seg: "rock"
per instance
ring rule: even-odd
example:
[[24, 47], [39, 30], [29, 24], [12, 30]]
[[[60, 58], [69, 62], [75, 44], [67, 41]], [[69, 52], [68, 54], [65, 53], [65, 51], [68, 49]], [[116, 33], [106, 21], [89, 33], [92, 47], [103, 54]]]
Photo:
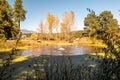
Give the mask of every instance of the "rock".
[[57, 49], [61, 51], [65, 50], [65, 49], [61, 47], [62, 48]]

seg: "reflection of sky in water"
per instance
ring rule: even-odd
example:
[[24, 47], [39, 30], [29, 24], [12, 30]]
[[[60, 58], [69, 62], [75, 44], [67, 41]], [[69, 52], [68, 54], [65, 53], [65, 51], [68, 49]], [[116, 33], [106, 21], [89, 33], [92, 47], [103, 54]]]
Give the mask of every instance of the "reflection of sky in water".
[[29, 49], [27, 50], [23, 50], [22, 54], [20, 55], [29, 56], [33, 54], [28, 54], [33, 52], [31, 51], [33, 50]]
[[91, 53], [96, 53], [101, 51], [101, 49], [100, 48], [90, 47], [76, 46], [46, 46], [44, 47], [39, 47], [25, 50], [24, 49], [21, 53], [21, 55], [26, 55], [24, 56], [29, 55], [27, 56], [36, 55], [81, 55]]
[[72, 54], [76, 55], [80, 55], [84, 54], [84, 53], [81, 47], [75, 46], [73, 46], [72, 49]]

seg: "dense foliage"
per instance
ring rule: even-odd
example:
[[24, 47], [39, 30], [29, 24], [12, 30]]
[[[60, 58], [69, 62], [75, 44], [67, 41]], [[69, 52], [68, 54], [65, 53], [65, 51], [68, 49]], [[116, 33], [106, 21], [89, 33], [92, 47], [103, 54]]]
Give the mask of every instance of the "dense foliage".
[[89, 35], [90, 36], [98, 38], [100, 38], [100, 35], [103, 35], [105, 30], [105, 32], [108, 32], [118, 31], [119, 26], [118, 28], [118, 22], [115, 18], [114, 20], [113, 14], [109, 11], [102, 11], [104, 12], [100, 13], [101, 14], [97, 16], [96, 14], [92, 13], [88, 14], [86, 18], [85, 16], [84, 25], [87, 27], [85, 29], [86, 31]]
[[14, 17], [16, 22], [17, 22], [20, 28], [20, 21], [24, 21], [26, 17], [25, 16], [26, 12], [23, 8], [22, 4], [22, 0], [15, 0], [14, 9]]
[[84, 21], [85, 26], [87, 26], [86, 30], [85, 30], [89, 35], [90, 36], [98, 38], [103, 40], [103, 43], [105, 43], [107, 47], [103, 49], [105, 54], [104, 58], [98, 58], [97, 62], [99, 63], [97, 64], [99, 68], [97, 71], [99, 72], [97, 73], [95, 73], [96, 78], [102, 80], [119, 80], [120, 76], [119, 74], [120, 70], [120, 34], [119, 36], [120, 32], [119, 29], [118, 22], [115, 18], [114, 20], [113, 14], [109, 11], [104, 11], [98, 16], [93, 13], [88, 14]]
[[[17, 0], [16, 0], [16, 1], [15, 5], [16, 3], [14, 10], [11, 6], [12, 5], [8, 5], [10, 4], [5, 0], [0, 0], [0, 39], [10, 39], [12, 37], [16, 37], [20, 30], [19, 23], [18, 25], [17, 21], [25, 20], [23, 18], [23, 14], [25, 18], [25, 14], [24, 11], [20, 10], [22, 9], [22, 2], [21, 0], [20, 1], [20, 2], [18, 2], [20, 4], [21, 6], [17, 5], [17, 2], [17, 1], [18, 1], [20, 0]], [[16, 6], [18, 8], [16, 11]]]
[[103, 42], [107, 45], [107, 49], [108, 49], [110, 50], [106, 50], [105, 53], [112, 53], [116, 56], [114, 57], [120, 58], [119, 53], [120, 42], [119, 37], [120, 39], [119, 31], [120, 33], [119, 29], [118, 22], [115, 18], [114, 20], [113, 14], [109, 11], [103, 11], [102, 14], [101, 12], [99, 16], [98, 16], [93, 13], [88, 14], [84, 21], [85, 26], [88, 26], [84, 29], [86, 29], [85, 32], [86, 30], [89, 35], [90, 36], [98, 38], [103, 40]]

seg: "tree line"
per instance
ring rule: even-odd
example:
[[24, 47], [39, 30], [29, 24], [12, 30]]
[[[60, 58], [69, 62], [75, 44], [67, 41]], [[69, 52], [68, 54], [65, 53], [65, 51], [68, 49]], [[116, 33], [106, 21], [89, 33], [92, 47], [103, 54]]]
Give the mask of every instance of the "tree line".
[[73, 11], [69, 11], [71, 12], [64, 12], [63, 16], [62, 17], [62, 21], [59, 21], [61, 20], [57, 17], [59, 16], [56, 16], [50, 13], [48, 13], [46, 19], [46, 23], [43, 23], [42, 19], [40, 22], [39, 28], [38, 26], [38, 31], [41, 35], [38, 37], [40, 37], [44, 38], [45, 36], [44, 37], [42, 36], [43, 34], [48, 33], [49, 33], [49, 36], [46, 37], [50, 40], [50, 38], [51, 40], [54, 34], [57, 39], [60, 38], [59, 34], [58, 36], [59, 32], [61, 35], [61, 39], [69, 40], [70, 38], [70, 32], [72, 31], [74, 23], [75, 23], [75, 15]]
[[89, 10], [90, 14], [87, 15], [84, 20], [84, 24], [86, 27], [84, 29], [85, 32], [88, 33], [88, 36], [98, 38], [100, 39], [102, 36], [103, 34], [104, 36], [104, 32], [112, 32], [110, 33], [115, 32], [117, 32], [115, 33], [119, 32], [119, 27], [117, 19], [115, 19], [112, 13], [110, 12], [112, 11], [104, 11], [102, 12], [98, 15], [96, 15], [93, 11]]
[[[9, 4], [7, 0], [0, 0], [0, 39], [10, 39], [12, 37], [17, 37], [20, 31], [20, 21], [24, 21], [26, 17], [25, 18], [26, 11], [23, 7], [22, 2], [22, 0], [15, 0], [13, 7]], [[68, 12], [64, 12], [62, 18], [63, 19], [59, 19], [59, 17], [50, 13], [47, 14], [46, 19], [46, 23], [44, 23], [41, 19], [40, 24], [38, 30], [39, 34], [40, 32], [39, 37], [42, 38], [48, 38], [49, 40], [53, 38], [55, 36], [58, 40], [58, 38], [68, 40], [72, 39], [71, 38], [73, 29], [75, 26], [74, 27], [75, 19], [75, 13], [72, 11]], [[84, 24], [86, 27], [84, 29], [84, 33], [86, 33], [89, 35], [87, 36], [94, 37], [100, 39], [104, 33], [105, 32], [119, 32], [119, 28], [117, 19], [114, 19], [114, 18], [113, 14], [109, 11], [104, 11], [102, 12], [98, 15], [96, 15], [94, 11], [87, 8], [87, 10], [91, 13], [87, 15], [84, 20]], [[44, 36], [44, 34], [47, 34], [47, 36]], [[60, 34], [60, 35], [58, 34], [59, 32]], [[48, 35], [49, 32], [49, 37]], [[53, 34], [54, 33], [56, 34]]]
[[22, 0], [15, 0], [13, 7], [9, 4], [7, 0], [0, 0], [0, 39], [9, 39], [13, 37], [17, 37], [18, 33], [19, 35], [20, 29], [20, 21], [24, 21], [25, 19], [26, 10], [23, 9]]
[[[109, 32], [114, 32], [118, 33], [119, 31], [119, 27], [117, 19], [115, 19], [112, 13], [110, 12], [112, 11], [104, 11], [102, 12], [98, 15], [96, 15], [94, 11], [90, 9], [87, 8], [87, 9], [90, 13], [84, 18], [84, 25], [85, 27], [83, 33], [86, 33], [87, 35], [87, 36], [96, 38], [101, 39], [102, 35], [104, 35], [104, 31]], [[42, 35], [38, 36], [43, 38], [42, 34], [43, 35], [45, 33], [49, 33], [49, 40], [52, 36], [54, 32], [55, 33], [57, 38], [68, 40], [70, 40], [72, 35], [71, 32], [72, 34], [73, 29], [75, 26], [74, 27], [75, 19], [75, 15], [73, 11], [69, 11], [71, 12], [64, 12], [63, 16], [61, 20], [58, 17], [58, 16], [53, 15], [50, 13], [47, 14], [46, 20], [47, 22], [45, 23], [41, 20], [39, 27], [39, 28], [38, 32]], [[60, 33], [59, 35], [57, 34]], [[59, 36], [60, 35], [62, 36]]]

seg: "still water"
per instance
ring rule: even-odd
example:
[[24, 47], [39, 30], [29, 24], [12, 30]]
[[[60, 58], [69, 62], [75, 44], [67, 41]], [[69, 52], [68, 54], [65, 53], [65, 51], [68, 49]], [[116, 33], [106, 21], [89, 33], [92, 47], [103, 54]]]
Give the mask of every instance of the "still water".
[[25, 56], [40, 55], [80, 55], [92, 53], [98, 53], [103, 52], [102, 49], [103, 48], [96, 47], [82, 46], [43, 46], [45, 47], [40, 47], [32, 48], [24, 50], [21, 50], [17, 53], [21, 56]]

